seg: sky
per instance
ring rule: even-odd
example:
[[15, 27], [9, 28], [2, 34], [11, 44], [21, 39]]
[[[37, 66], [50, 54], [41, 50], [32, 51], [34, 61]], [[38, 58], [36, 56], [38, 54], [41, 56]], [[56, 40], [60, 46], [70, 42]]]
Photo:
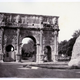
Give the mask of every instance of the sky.
[[0, 0], [0, 12], [15, 13], [30, 14], [46, 15], [57, 16], [59, 16], [59, 30], [60, 28], [59, 35], [59, 42], [63, 41], [64, 40], [70, 40], [68, 39], [72, 38], [72, 36], [75, 31], [76, 30], [80, 29], [80, 2], [45, 2], [47, 1], [41, 2], [25, 2], [25, 0], [22, 1], [24, 2], [8, 2], [10, 1], [2, 2]]

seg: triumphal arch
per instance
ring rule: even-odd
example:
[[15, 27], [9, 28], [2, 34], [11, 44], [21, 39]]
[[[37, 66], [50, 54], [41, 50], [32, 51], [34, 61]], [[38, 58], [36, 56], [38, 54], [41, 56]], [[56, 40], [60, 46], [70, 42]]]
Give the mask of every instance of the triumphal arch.
[[[40, 15], [22, 14], [8, 13], [0, 13], [0, 61], [6, 62], [7, 60], [8, 62], [12, 61], [16, 62], [24, 60], [26, 61], [30, 61], [38, 63], [50, 62], [54, 62], [57, 61], [58, 49], [58, 30], [59, 32], [58, 19], [60, 17], [56, 16], [52, 16]], [[25, 52], [22, 47], [24, 46], [22, 42], [24, 38], [30, 38], [32, 39], [34, 43], [33, 47], [35, 48], [33, 49], [31, 48], [30, 50], [26, 48], [28, 48], [30, 46], [31, 42], [25, 46], [28, 46], [28, 47], [25, 47], [25, 51], [26, 50], [29, 52]], [[30, 58], [30, 59], [34, 58], [32, 59], [34, 60], [28, 60], [28, 59], [29, 56]]]

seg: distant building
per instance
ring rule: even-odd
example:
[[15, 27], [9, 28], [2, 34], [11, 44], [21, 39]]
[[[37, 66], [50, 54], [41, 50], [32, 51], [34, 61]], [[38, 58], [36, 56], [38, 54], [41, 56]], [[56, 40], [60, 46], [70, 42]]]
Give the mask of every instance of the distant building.
[[[21, 61], [22, 59], [22, 55], [24, 51], [22, 51], [22, 47], [23, 47], [22, 41], [23, 39], [29, 37], [27, 38], [31, 38], [34, 42], [35, 51], [34, 49], [32, 53], [34, 56], [34, 58], [36, 63], [51, 62], [51, 61], [54, 62], [57, 60], [58, 50], [58, 30], [59, 32], [58, 19], [60, 17], [56, 16], [52, 16], [40, 15], [22, 14], [6, 13], [0, 13], [0, 61]], [[27, 56], [26, 54], [25, 58]]]

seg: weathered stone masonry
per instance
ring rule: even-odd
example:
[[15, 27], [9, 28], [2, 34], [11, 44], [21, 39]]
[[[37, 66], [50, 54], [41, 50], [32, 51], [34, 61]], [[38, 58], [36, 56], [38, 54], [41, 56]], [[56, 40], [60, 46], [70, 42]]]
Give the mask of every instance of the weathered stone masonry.
[[[51, 48], [51, 54], [48, 55], [51, 55], [51, 61], [54, 62], [58, 60], [56, 58], [58, 54], [58, 33], [59, 29], [58, 22], [58, 16], [51, 16], [37, 15], [21, 14], [5, 13], [0, 13], [0, 61], [4, 61], [4, 58], [9, 55], [9, 56], [12, 60], [13, 61], [20, 61], [21, 51], [22, 39], [28, 36], [29, 37], [33, 37], [36, 41], [36, 61], [37, 63], [41, 63], [43, 62], [44, 50], [44, 49], [46, 46]], [[7, 54], [6, 47], [9, 46], [13, 46], [13, 49], [15, 49]]]

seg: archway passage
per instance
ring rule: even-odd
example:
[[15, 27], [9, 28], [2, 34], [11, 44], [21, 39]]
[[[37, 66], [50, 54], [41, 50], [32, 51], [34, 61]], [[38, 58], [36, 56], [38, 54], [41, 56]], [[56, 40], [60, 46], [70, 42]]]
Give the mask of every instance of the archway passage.
[[14, 55], [15, 57], [13, 50], [14, 52], [14, 48], [13, 45], [9, 44], [11, 45], [7, 45], [5, 48], [6, 53], [4, 55], [4, 60], [5, 62], [9, 62], [14, 61]]
[[26, 60], [28, 62], [35, 62], [36, 60], [36, 41], [34, 37], [33, 37], [27, 36], [29, 37], [25, 37], [22, 41], [22, 52], [21, 57], [22, 55], [22, 60]]
[[14, 47], [12, 45], [8, 45], [7, 47], [6, 45], [6, 50], [7, 52], [14, 51]]
[[50, 46], [46, 46], [44, 49], [44, 62], [50, 62], [51, 60], [51, 47]]

